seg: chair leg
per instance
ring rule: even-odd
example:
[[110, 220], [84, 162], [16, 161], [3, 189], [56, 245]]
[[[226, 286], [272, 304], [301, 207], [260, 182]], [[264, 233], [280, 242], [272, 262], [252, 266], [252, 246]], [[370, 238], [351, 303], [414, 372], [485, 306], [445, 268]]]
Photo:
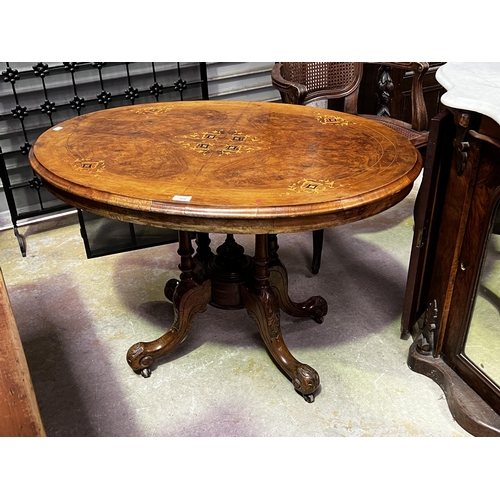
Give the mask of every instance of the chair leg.
[[323, 243], [324, 230], [314, 230], [313, 233], [313, 254], [312, 261], [311, 270], [313, 274], [318, 274], [321, 262], [321, 258]]

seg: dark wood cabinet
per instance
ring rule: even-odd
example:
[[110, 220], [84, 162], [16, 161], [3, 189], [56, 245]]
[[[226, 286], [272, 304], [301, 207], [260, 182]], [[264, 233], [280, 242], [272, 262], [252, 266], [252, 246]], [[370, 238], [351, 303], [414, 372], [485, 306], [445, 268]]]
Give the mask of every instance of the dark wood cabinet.
[[408, 364], [413, 370], [429, 377], [439, 384], [445, 392], [450, 409], [459, 424], [472, 434], [482, 436], [500, 436], [500, 375], [499, 357], [496, 351], [500, 352], [500, 242], [498, 234], [498, 208], [500, 197], [500, 125], [486, 115], [475, 112], [449, 108], [436, 115], [431, 123], [431, 131], [424, 172], [415, 210], [415, 225], [402, 324], [403, 337], [412, 335], [414, 340], [409, 353]]
[[[386, 114], [394, 118], [411, 123], [411, 88], [412, 80], [410, 72], [402, 69], [391, 69], [378, 63], [364, 63], [363, 78], [361, 86], [358, 110], [360, 114]], [[444, 90], [436, 79], [436, 71], [444, 63], [438, 62], [430, 62], [428, 70], [424, 78], [423, 90], [429, 118], [438, 114], [441, 109], [440, 98]]]

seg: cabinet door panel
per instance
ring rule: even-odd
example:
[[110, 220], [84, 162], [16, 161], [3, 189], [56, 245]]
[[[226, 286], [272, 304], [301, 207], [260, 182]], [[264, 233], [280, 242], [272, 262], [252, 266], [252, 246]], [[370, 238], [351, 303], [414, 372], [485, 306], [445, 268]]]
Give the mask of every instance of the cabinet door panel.
[[421, 184], [414, 208], [414, 232], [408, 274], [401, 328], [403, 338], [409, 337], [416, 322], [428, 306], [430, 284], [432, 276], [432, 264], [436, 251], [440, 219], [445, 195], [446, 182], [450, 161], [452, 137], [454, 132], [453, 116], [445, 110], [431, 120], [431, 127]]

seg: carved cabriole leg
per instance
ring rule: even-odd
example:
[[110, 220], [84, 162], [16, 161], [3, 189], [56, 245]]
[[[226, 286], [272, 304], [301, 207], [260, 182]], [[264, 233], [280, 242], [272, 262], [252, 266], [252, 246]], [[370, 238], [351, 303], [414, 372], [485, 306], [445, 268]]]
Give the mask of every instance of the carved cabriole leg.
[[328, 308], [326, 300], [320, 296], [314, 296], [303, 302], [297, 303], [291, 300], [288, 293], [288, 278], [286, 268], [280, 260], [277, 253], [279, 247], [277, 241], [276, 235], [269, 235], [269, 255], [270, 259], [269, 266], [269, 277], [270, 285], [278, 299], [280, 308], [288, 314], [294, 317], [310, 317], [320, 324], [323, 322], [323, 317], [327, 314]]
[[254, 265], [254, 284], [250, 287], [243, 285], [242, 289], [243, 303], [249, 315], [257, 324], [261, 335], [269, 352], [276, 362], [291, 380], [296, 390], [303, 395], [305, 400], [309, 402], [314, 402], [314, 392], [318, 389], [320, 382], [318, 373], [311, 367], [296, 360], [292, 355], [285, 344], [281, 334], [279, 305], [278, 300], [271, 287], [269, 281], [267, 235], [256, 235]]
[[172, 299], [174, 311], [174, 321], [172, 327], [160, 338], [151, 342], [139, 342], [130, 347], [127, 354], [127, 361], [133, 370], [140, 373], [147, 378], [151, 372], [150, 368], [154, 361], [168, 353], [185, 339], [196, 313], [205, 311], [211, 297], [211, 285], [210, 280], [201, 281], [195, 273], [195, 263], [192, 255], [194, 251], [191, 242], [189, 232], [179, 231], [179, 248], [178, 253], [182, 259], [179, 268], [181, 272], [180, 279], [172, 295]]

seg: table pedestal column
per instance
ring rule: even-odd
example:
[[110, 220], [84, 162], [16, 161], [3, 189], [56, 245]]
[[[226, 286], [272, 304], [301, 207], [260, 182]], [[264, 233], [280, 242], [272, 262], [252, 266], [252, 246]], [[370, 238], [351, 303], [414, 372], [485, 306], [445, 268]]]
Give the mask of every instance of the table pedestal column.
[[315, 296], [302, 303], [293, 302], [289, 297], [287, 272], [277, 255], [278, 246], [276, 235], [255, 235], [255, 255], [252, 259], [244, 254], [244, 249], [235, 242], [233, 235], [227, 235], [226, 240], [217, 250], [216, 256], [211, 252], [208, 234], [200, 233], [197, 238], [198, 251], [194, 257], [189, 232], [179, 232], [180, 280], [170, 280], [165, 287], [165, 295], [172, 301], [174, 309], [174, 324], [164, 335], [155, 341], [135, 343], [128, 351], [127, 360], [132, 369], [146, 377], [150, 376], [152, 363], [175, 348], [186, 336], [196, 313], [204, 311], [208, 304], [225, 309], [236, 309], [245, 307], [258, 326], [260, 334], [271, 356], [282, 370], [291, 380], [296, 390], [309, 402], [314, 402], [314, 394], [320, 386], [319, 376], [313, 368], [296, 360], [289, 351], [282, 337], [280, 323], [280, 309], [293, 316], [300, 317], [311, 317], [320, 324], [327, 312], [327, 302], [321, 297]]

